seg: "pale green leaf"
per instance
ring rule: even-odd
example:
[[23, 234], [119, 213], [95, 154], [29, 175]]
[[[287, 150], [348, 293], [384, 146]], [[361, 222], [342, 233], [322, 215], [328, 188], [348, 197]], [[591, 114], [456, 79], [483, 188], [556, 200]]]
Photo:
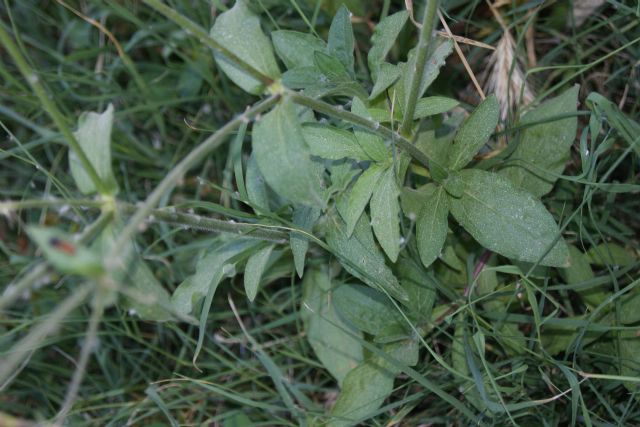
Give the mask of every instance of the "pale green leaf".
[[347, 236], [351, 236], [373, 193], [374, 188], [376, 188], [384, 172], [384, 167], [373, 163], [356, 181], [347, 198], [346, 206], [339, 211], [346, 223], [346, 230]]
[[318, 166], [311, 159], [309, 150], [304, 140], [301, 126], [293, 105], [290, 100], [285, 100], [271, 111], [262, 117], [254, 126], [252, 143], [254, 155], [258, 166], [268, 185], [272, 188], [281, 196], [295, 203], [313, 206], [322, 205], [320, 176], [317, 172]]
[[28, 234], [41, 250], [47, 260], [58, 270], [64, 273], [75, 274], [92, 277], [100, 275], [103, 271], [102, 259], [98, 253], [87, 247], [76, 242], [73, 236], [55, 228], [35, 226], [30, 226], [26, 229]]
[[[298, 232], [290, 232], [290, 244], [294, 260], [296, 271], [299, 277], [303, 276], [306, 255], [309, 245], [309, 239], [305, 234]], [[298, 206], [294, 209], [293, 220], [294, 225], [310, 234], [313, 226], [321, 215], [321, 210], [313, 207]]]
[[[232, 8], [218, 16], [210, 32], [210, 36], [220, 44], [248, 64], [267, 76], [276, 79], [280, 76], [280, 71], [276, 62], [271, 42], [261, 29], [259, 17], [251, 12], [245, 0], [237, 0]], [[253, 94], [261, 94], [265, 89], [263, 83], [245, 71], [229, 59], [218, 53], [213, 53], [216, 61], [224, 73], [236, 84], [246, 91]]]
[[403, 187], [400, 195], [401, 207], [404, 215], [412, 221], [416, 221], [421, 211], [432, 194], [435, 192], [438, 187], [433, 183], [428, 183], [417, 189], [413, 189], [409, 187]]
[[350, 81], [351, 77], [349, 73], [342, 62], [341, 62], [335, 57], [319, 51], [314, 52], [314, 63], [317, 68], [330, 82], [334, 83]]
[[284, 30], [279, 30], [271, 32], [271, 35], [276, 52], [287, 68], [290, 69], [300, 67], [314, 66], [314, 53], [317, 51], [323, 52], [326, 48], [326, 42], [311, 34], [294, 31]]
[[362, 347], [358, 339], [362, 339], [362, 333], [352, 326], [343, 321], [337, 313], [333, 300], [333, 286], [327, 272], [316, 270], [309, 271], [303, 281], [303, 299], [300, 311], [306, 327], [306, 336], [316, 355], [323, 365], [339, 383], [340, 387], [346, 374], [360, 364], [363, 360]]
[[393, 46], [397, 38], [404, 26], [408, 18], [409, 14], [406, 9], [386, 17], [378, 24], [375, 29], [371, 39], [371, 47], [368, 54], [367, 59], [372, 79], [377, 85], [379, 77], [378, 73], [383, 64], [386, 57]]
[[356, 285], [341, 285], [334, 291], [332, 300], [341, 316], [348, 321], [358, 329], [375, 336], [379, 334], [388, 326], [392, 324], [402, 324], [402, 317], [386, 295], [381, 292], [366, 286]]
[[501, 170], [500, 174], [507, 177], [517, 186], [526, 190], [539, 197], [549, 192], [560, 174], [564, 171], [577, 130], [577, 117], [568, 117], [557, 120], [558, 116], [576, 113], [579, 88], [577, 85], [558, 96], [548, 101], [528, 113], [519, 121], [518, 126], [525, 126], [539, 122], [545, 122], [526, 127], [521, 133], [517, 147], [509, 159], [507, 166]]
[[[378, 136], [372, 132], [355, 126], [354, 133], [359, 143], [364, 151], [372, 159], [380, 163], [389, 157], [387, 149], [381, 137]], [[371, 116], [364, 104], [358, 97], [353, 97], [351, 112], [365, 118], [372, 120]]]
[[394, 65], [385, 62], [385, 63], [380, 64], [376, 81], [369, 97], [370, 100], [374, 99], [384, 92], [398, 80], [401, 75], [400, 68]]
[[401, 284], [409, 296], [408, 300], [403, 304], [410, 309], [411, 318], [416, 319], [420, 323], [425, 323], [430, 322], [434, 303], [436, 298], [436, 292], [437, 284], [432, 273], [427, 271], [417, 262], [407, 256], [401, 256], [398, 261], [398, 272]]
[[463, 123], [456, 135], [453, 144], [449, 153], [448, 166], [453, 170], [459, 170], [468, 164], [478, 152], [487, 142], [497, 126], [500, 115], [500, 105], [495, 95], [491, 95], [485, 99]]
[[403, 301], [407, 301], [407, 294], [400, 286], [396, 278], [385, 262], [384, 256], [378, 248], [373, 237], [368, 215], [364, 212], [357, 223], [353, 233], [350, 237], [346, 234], [345, 226], [339, 218], [334, 217], [326, 237], [328, 245], [338, 257], [344, 268], [350, 273], [375, 289], [384, 289], [396, 298]]
[[308, 145], [312, 155], [331, 160], [339, 160], [345, 158], [349, 158], [361, 161], [370, 159], [358, 143], [358, 141], [352, 132], [327, 125], [315, 123], [307, 123], [302, 128], [304, 138]]
[[339, 8], [334, 17], [329, 30], [327, 48], [327, 52], [339, 60], [353, 76], [354, 71], [354, 53], [355, 43], [351, 19], [351, 12], [344, 5]]
[[269, 198], [265, 181], [257, 165], [254, 155], [251, 155], [247, 163], [246, 178], [245, 180], [247, 193], [248, 198], [253, 207], [260, 209], [266, 212], [269, 212]]
[[[505, 178], [497, 174], [479, 170], [464, 170], [457, 173], [464, 185], [462, 197], [458, 198], [450, 197], [450, 209], [456, 220], [483, 246], [504, 256], [527, 262], [540, 262], [540, 265], [563, 267], [568, 266], [569, 256], [567, 246], [561, 236], [556, 243], [556, 238], [560, 235], [560, 231], [554, 219], [541, 202], [526, 191], [516, 188]], [[550, 249], [549, 253], [545, 254]]]
[[141, 298], [126, 297], [126, 307], [132, 315], [134, 313], [143, 320], [161, 322], [172, 320], [175, 318], [166, 310], [161, 307], [171, 307], [169, 293], [165, 290], [146, 264], [141, 258], [135, 259], [135, 266], [130, 281], [132, 288]]
[[196, 265], [196, 270], [194, 274], [183, 281], [176, 289], [171, 298], [171, 304], [177, 312], [187, 315], [191, 313], [198, 302], [209, 293], [214, 293], [217, 287], [224, 276], [229, 270], [227, 266], [234, 262], [236, 257], [245, 252], [255, 247], [260, 242], [252, 239], [240, 239], [234, 236], [232, 241], [227, 241], [223, 239], [219, 240], [213, 248], [209, 250], [207, 254], [198, 261]]
[[378, 182], [378, 185], [374, 188], [370, 203], [371, 218], [371, 222], [376, 238], [385, 252], [392, 262], [396, 262], [400, 249], [400, 234], [399, 217], [400, 207], [398, 198], [400, 193], [396, 179], [394, 167], [390, 166], [383, 174]]
[[[79, 117], [78, 128], [74, 135], [87, 158], [95, 170], [100, 180], [104, 183], [106, 192], [112, 195], [117, 193], [118, 187], [111, 166], [111, 138], [114, 116], [114, 106], [111, 103], [103, 113], [85, 112]], [[83, 194], [91, 194], [97, 191], [95, 186], [74, 152], [69, 151], [69, 165], [71, 173], [77, 186]]]
[[433, 96], [431, 97], [421, 98], [416, 103], [414, 116], [414, 120], [446, 112], [454, 108], [459, 105], [458, 101], [454, 99], [440, 96]]
[[244, 272], [244, 287], [249, 301], [254, 301], [256, 295], [260, 284], [260, 282], [270, 257], [275, 245], [269, 245], [254, 253], [248, 260]]
[[425, 267], [429, 267], [437, 258], [442, 250], [447, 235], [448, 225], [447, 219], [449, 211], [449, 206], [447, 194], [441, 186], [427, 197], [418, 217], [416, 224], [416, 242], [421, 261]]
[[[586, 282], [594, 278], [595, 275], [590, 265], [590, 258], [573, 245], [569, 245], [570, 263], [570, 267], [558, 271], [567, 284], [577, 284]], [[606, 300], [610, 293], [605, 289], [600, 286], [583, 289], [579, 288], [575, 289], [585, 303], [593, 307], [596, 307]]]

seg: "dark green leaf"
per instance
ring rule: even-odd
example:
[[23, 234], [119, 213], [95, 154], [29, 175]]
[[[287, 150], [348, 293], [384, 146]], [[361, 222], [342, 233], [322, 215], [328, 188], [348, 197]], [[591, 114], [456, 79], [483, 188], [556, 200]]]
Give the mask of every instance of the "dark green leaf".
[[[292, 250], [296, 271], [299, 277], [303, 276], [306, 255], [309, 245], [309, 239], [305, 234], [297, 232], [290, 232], [290, 245]], [[321, 212], [319, 209], [312, 207], [299, 206], [294, 209], [293, 222], [296, 226], [310, 234], [313, 226], [320, 216]]]
[[285, 100], [255, 124], [253, 132], [253, 152], [258, 166], [267, 183], [280, 195], [295, 203], [303, 204], [311, 206], [322, 206], [320, 177], [318, 171], [318, 165], [313, 163], [310, 157], [309, 149], [304, 141], [302, 129], [293, 105], [290, 101]]
[[381, 292], [366, 286], [356, 285], [341, 285], [333, 293], [333, 302], [342, 318], [346, 319], [358, 329], [375, 336], [379, 334], [388, 326], [392, 324], [402, 324], [402, 317], [386, 295]]
[[[249, 9], [246, 0], [237, 0], [232, 8], [218, 16], [210, 32], [210, 36], [223, 46], [242, 60], [267, 76], [276, 79], [280, 76], [280, 71], [276, 62], [271, 42], [261, 30], [259, 17], [252, 13]], [[265, 89], [264, 84], [246, 72], [242, 68], [220, 54], [216, 53], [215, 58], [222, 71], [235, 83], [247, 92], [254, 94], [261, 94]]]
[[351, 77], [343, 64], [336, 58], [322, 52], [316, 51], [314, 54], [314, 63], [318, 70], [331, 82], [337, 83], [351, 80]]
[[[378, 136], [372, 132], [356, 127], [354, 133], [360, 145], [370, 158], [380, 163], [389, 157], [387, 149], [381, 137]], [[359, 98], [354, 97], [352, 101], [352, 107], [351, 112], [365, 118], [371, 120], [371, 116], [365, 106]]]
[[464, 122], [454, 138], [454, 142], [449, 153], [448, 166], [453, 170], [459, 170], [468, 164], [482, 147], [486, 144], [498, 123], [500, 115], [500, 107], [497, 98], [493, 95], [491, 95], [484, 100]]
[[569, 158], [570, 148], [575, 138], [577, 129], [577, 117], [569, 117], [558, 120], [557, 116], [571, 114], [576, 112], [579, 87], [576, 85], [559, 96], [544, 103], [524, 116], [518, 124], [523, 126], [539, 122], [545, 122], [527, 127], [522, 131], [518, 145], [509, 159], [511, 163], [501, 170], [500, 174], [508, 178], [517, 186], [526, 190], [539, 197], [549, 192], [557, 179], [557, 175], [562, 173]]
[[448, 223], [447, 219], [449, 211], [449, 205], [446, 193], [442, 187], [438, 187], [432, 194], [427, 197], [418, 217], [416, 224], [416, 242], [422, 263], [425, 267], [429, 267], [437, 258], [442, 250], [447, 235], [448, 227]]
[[384, 167], [373, 163], [356, 181], [348, 196], [346, 206], [339, 211], [346, 223], [346, 230], [347, 236], [351, 236], [374, 191], [384, 172]]
[[413, 189], [408, 187], [403, 187], [400, 197], [403, 214], [412, 221], [416, 221], [421, 211], [430, 197], [436, 190], [438, 188], [434, 183], [429, 183], [417, 189]]
[[590, 263], [595, 265], [602, 266], [612, 265], [622, 267], [633, 265], [638, 261], [634, 254], [633, 250], [628, 250], [618, 244], [612, 243], [602, 243], [593, 247], [588, 250], [587, 255]]
[[[463, 196], [459, 198], [450, 197], [451, 212], [456, 219], [480, 244], [489, 249], [507, 257], [529, 262], [538, 262], [542, 265], [561, 267], [567, 267], [569, 256], [567, 246], [563, 239], [556, 240], [560, 233], [559, 229], [552, 216], [545, 208], [543, 204], [529, 193], [515, 187], [505, 178], [496, 174], [479, 170], [463, 170], [457, 173], [464, 184]], [[550, 249], [549, 253], [545, 254]]]
[[400, 70], [397, 66], [387, 63], [382, 63], [379, 68], [377, 78], [374, 86], [369, 97], [370, 100], [374, 99], [385, 91], [397, 81], [401, 74]]
[[434, 96], [430, 97], [422, 98], [417, 101], [414, 116], [414, 120], [446, 112], [454, 108], [460, 104], [457, 100], [440, 96]]
[[254, 301], [262, 277], [270, 257], [275, 245], [269, 245], [254, 253], [248, 260], [244, 272], [244, 286], [247, 296], [250, 301]]

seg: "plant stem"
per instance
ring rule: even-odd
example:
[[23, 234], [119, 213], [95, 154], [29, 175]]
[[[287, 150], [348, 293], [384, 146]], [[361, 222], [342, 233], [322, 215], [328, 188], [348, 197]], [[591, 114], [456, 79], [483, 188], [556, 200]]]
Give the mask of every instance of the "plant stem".
[[111, 263], [114, 268], [120, 264], [119, 260], [123, 259], [123, 251], [129, 240], [136, 232], [139, 225], [143, 223], [166, 192], [170, 191], [189, 169], [206, 158], [211, 152], [219, 147], [230, 133], [244, 122], [248, 121], [255, 116], [273, 106], [280, 98], [280, 94], [275, 94], [260, 102], [232, 120], [204, 141], [175, 166], [148, 197], [142, 206], [138, 208], [116, 240], [107, 258], [107, 264]]
[[404, 116], [400, 131], [401, 135], [409, 135], [411, 130], [418, 96], [420, 95], [419, 90], [423, 74], [431, 44], [434, 38], [433, 33], [436, 13], [438, 8], [438, 0], [426, 0], [426, 4], [417, 49], [414, 66], [414, 70], [410, 73], [411, 79], [408, 93], [406, 93], [406, 101], [404, 111]]
[[262, 82], [266, 86], [273, 84], [273, 79], [267, 76], [220, 44], [216, 41], [201, 27], [189, 19], [165, 4], [158, 0], [143, 0], [146, 4], [162, 14], [198, 38], [200, 41], [219, 53], [238, 66], [253, 77]]
[[22, 54], [11, 37], [0, 23], [0, 44], [3, 45], [25, 79], [29, 84], [45, 110], [67, 141], [71, 148], [77, 156], [83, 168], [87, 173], [92, 182], [99, 193], [105, 193], [107, 189], [73, 134], [68, 127], [62, 114], [54, 103], [49, 97], [38, 76], [32, 69], [26, 59]]
[[447, 177], [446, 169], [440, 164], [426, 155], [407, 139], [398, 133], [380, 124], [379, 122], [373, 121], [322, 101], [307, 96], [294, 91], [288, 91], [287, 94], [295, 103], [311, 108], [316, 111], [339, 119], [347, 121], [361, 127], [372, 131], [390, 140], [400, 148], [404, 150], [415, 159], [433, 172], [437, 171], [439, 173], [431, 175], [438, 177], [440, 176]]

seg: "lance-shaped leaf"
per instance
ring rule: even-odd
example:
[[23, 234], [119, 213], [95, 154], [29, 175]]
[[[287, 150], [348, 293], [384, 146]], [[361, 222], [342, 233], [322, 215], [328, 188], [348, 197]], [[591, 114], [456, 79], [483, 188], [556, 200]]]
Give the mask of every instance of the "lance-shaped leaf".
[[363, 213], [355, 228], [353, 234], [349, 237], [346, 233], [345, 226], [338, 217], [333, 217], [333, 222], [327, 234], [327, 243], [337, 256], [345, 269], [350, 273], [375, 289], [383, 289], [399, 300], [407, 300], [407, 294], [400, 286], [398, 281], [385, 262], [384, 256], [378, 248], [373, 237], [368, 215]]
[[404, 26], [408, 18], [409, 14], [405, 9], [387, 17], [380, 22], [376, 27], [371, 40], [372, 45], [367, 57], [370, 72], [373, 80], [377, 86], [378, 78], [378, 73], [387, 55], [393, 46], [400, 32]]
[[433, 96], [431, 97], [422, 98], [417, 101], [414, 116], [414, 120], [446, 112], [454, 108], [459, 105], [458, 101], [454, 99], [440, 96]]
[[577, 130], [577, 117], [572, 115], [558, 120], [558, 116], [575, 114], [577, 107], [577, 98], [579, 89], [577, 85], [558, 96], [544, 103], [524, 116], [519, 122], [519, 126], [527, 126], [521, 133], [519, 142], [506, 167], [499, 173], [508, 178], [517, 186], [526, 190], [539, 197], [550, 191], [558, 177], [563, 171], [570, 154], [570, 148], [575, 138]]
[[[290, 232], [290, 244], [294, 260], [296, 271], [299, 277], [303, 276], [306, 254], [309, 247], [309, 240], [306, 234], [298, 232]], [[293, 223], [298, 227], [308, 233], [310, 233], [313, 226], [320, 216], [321, 210], [314, 207], [298, 206], [294, 208]]]
[[377, 186], [385, 170], [383, 166], [376, 164], [372, 164], [357, 180], [348, 195], [346, 203], [344, 207], [340, 209], [340, 213], [346, 224], [346, 229], [347, 237], [351, 235], [371, 198], [374, 190]]
[[272, 38], [276, 52], [287, 68], [291, 69], [299, 67], [303, 67], [314, 66], [314, 55], [316, 51], [324, 52], [326, 48], [326, 43], [319, 38], [311, 34], [294, 31], [284, 30], [279, 30], [271, 33]]
[[569, 255], [567, 245], [560, 236], [560, 231], [554, 219], [541, 202], [528, 192], [514, 187], [509, 180], [497, 174], [479, 170], [466, 169], [455, 174], [461, 183], [461, 197], [449, 197], [451, 211], [456, 220], [483, 246], [504, 256], [526, 262], [540, 262], [540, 265], [560, 267], [568, 267]]
[[304, 140], [302, 129], [293, 105], [290, 100], [284, 100], [255, 124], [253, 132], [253, 152], [258, 166], [268, 185], [280, 195], [292, 202], [313, 206], [322, 204], [320, 177], [318, 171], [318, 165], [311, 160], [309, 150]]
[[482, 147], [486, 144], [494, 130], [498, 122], [500, 113], [500, 108], [499, 103], [495, 95], [491, 95], [485, 99], [463, 123], [456, 135], [450, 153], [449, 151], [448, 166], [453, 170], [459, 170], [468, 164]]
[[327, 53], [336, 58], [341, 62], [352, 76], [354, 75], [354, 53], [355, 43], [351, 19], [351, 12], [343, 5], [337, 11], [331, 24], [329, 31], [327, 47]]
[[425, 202], [419, 213], [416, 224], [416, 242], [421, 261], [425, 267], [429, 267], [439, 255], [446, 239], [448, 227], [448, 223], [447, 219], [449, 211], [449, 207], [448, 198], [445, 191], [442, 187], [438, 187], [434, 192], [426, 196]]
[[355, 136], [352, 132], [327, 125], [316, 123], [308, 123], [302, 127], [304, 138], [308, 145], [312, 155], [331, 160], [339, 160], [345, 158], [349, 158], [361, 161], [370, 159], [360, 146]]
[[247, 296], [250, 301], [254, 301], [256, 295], [260, 284], [260, 282], [270, 257], [275, 245], [269, 245], [254, 253], [248, 260], [244, 272], [244, 286]]
[[[387, 149], [381, 137], [370, 131], [355, 126], [354, 133], [359, 143], [364, 151], [372, 159], [380, 163], [389, 157]], [[372, 117], [363, 103], [359, 98], [354, 97], [352, 101], [352, 107], [351, 112], [372, 121]]]
[[379, 180], [378, 184], [374, 189], [370, 202], [371, 218], [371, 222], [376, 238], [385, 252], [392, 262], [396, 262], [400, 249], [400, 234], [399, 217], [400, 207], [398, 198], [400, 193], [396, 180], [394, 166], [389, 166]]
[[306, 337], [319, 360], [337, 381], [341, 387], [344, 377], [363, 361], [363, 353], [361, 343], [362, 333], [353, 326], [344, 321], [338, 314], [334, 302], [334, 287], [326, 271], [313, 270], [308, 272], [303, 281], [303, 299], [300, 313], [306, 327]]
[[386, 90], [398, 80], [401, 75], [401, 71], [398, 66], [387, 63], [382, 63], [379, 68], [377, 78], [374, 86], [369, 97], [370, 100], [374, 99]]
[[366, 286], [358, 285], [341, 285], [333, 293], [333, 302], [342, 318], [346, 319], [357, 328], [374, 336], [378, 335], [388, 326], [394, 324], [402, 324], [403, 319], [388, 297], [381, 292]]
[[[280, 71], [276, 62], [271, 42], [261, 30], [259, 17], [254, 14], [249, 8], [246, 0], [237, 0], [233, 7], [219, 16], [215, 22], [210, 32], [210, 36], [220, 44], [243, 61], [265, 75], [274, 79], [280, 77]], [[219, 53], [214, 53], [215, 59], [222, 70], [230, 79], [244, 90], [253, 94], [261, 94], [265, 89], [264, 84], [248, 73], [228, 58]]]
[[[85, 112], [80, 116], [78, 123], [78, 129], [74, 134], [81, 148], [103, 183], [108, 194], [115, 194], [118, 190], [111, 166], [111, 135], [114, 117], [114, 106], [110, 104], [103, 113]], [[83, 194], [93, 194], [96, 190], [94, 184], [85, 170], [74, 152], [69, 151], [69, 166], [73, 177], [78, 187]]]

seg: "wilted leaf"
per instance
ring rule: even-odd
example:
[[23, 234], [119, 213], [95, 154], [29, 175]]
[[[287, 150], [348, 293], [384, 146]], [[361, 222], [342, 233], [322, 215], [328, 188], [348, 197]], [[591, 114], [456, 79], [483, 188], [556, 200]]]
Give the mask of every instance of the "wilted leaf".
[[[568, 266], [569, 256], [567, 247], [562, 237], [554, 243], [561, 232], [552, 216], [546, 209], [542, 203], [526, 191], [516, 188], [505, 178], [496, 174], [479, 170], [464, 170], [457, 173], [463, 184], [463, 193], [461, 198], [450, 197], [451, 212], [457, 221], [483, 246], [502, 255], [522, 261], [535, 262], [540, 261], [540, 265], [563, 267]], [[550, 249], [549, 253], [545, 254]]]

